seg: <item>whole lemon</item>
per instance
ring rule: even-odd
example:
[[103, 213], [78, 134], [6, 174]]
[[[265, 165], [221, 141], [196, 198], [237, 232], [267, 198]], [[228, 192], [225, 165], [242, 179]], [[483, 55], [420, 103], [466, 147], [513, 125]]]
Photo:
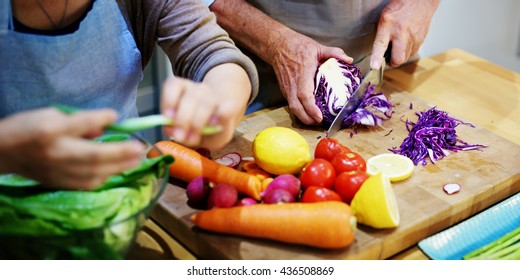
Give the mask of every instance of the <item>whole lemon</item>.
[[312, 160], [309, 145], [303, 136], [290, 128], [274, 126], [265, 129], [257, 134], [253, 142], [253, 156], [257, 165], [269, 173], [277, 175], [286, 174], [295, 174], [300, 173], [304, 166]]

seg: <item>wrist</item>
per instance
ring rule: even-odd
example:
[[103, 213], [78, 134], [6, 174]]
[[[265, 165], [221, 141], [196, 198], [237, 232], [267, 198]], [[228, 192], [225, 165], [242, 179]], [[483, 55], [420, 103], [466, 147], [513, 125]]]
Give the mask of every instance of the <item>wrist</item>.
[[215, 93], [224, 101], [231, 100], [237, 101], [241, 104], [244, 103], [244, 109], [252, 93], [252, 84], [246, 71], [240, 65], [233, 63], [224, 63], [212, 68], [206, 75], [203, 80], [203, 83], [205, 83], [212, 88]]

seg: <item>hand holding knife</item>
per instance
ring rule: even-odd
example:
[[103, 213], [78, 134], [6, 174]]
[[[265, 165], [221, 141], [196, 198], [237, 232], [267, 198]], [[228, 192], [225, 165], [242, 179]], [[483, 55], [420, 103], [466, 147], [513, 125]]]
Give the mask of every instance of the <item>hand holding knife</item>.
[[351, 114], [355, 112], [363, 100], [369, 87], [372, 85], [379, 85], [383, 78], [383, 73], [386, 63], [390, 62], [391, 50], [392, 47], [390, 42], [385, 53], [383, 62], [381, 66], [378, 70], [370, 69], [368, 73], [364, 77], [361, 83], [339, 112], [332, 123], [330, 127], [326, 133], [326, 137], [329, 138], [333, 137], [341, 128], [343, 120]]

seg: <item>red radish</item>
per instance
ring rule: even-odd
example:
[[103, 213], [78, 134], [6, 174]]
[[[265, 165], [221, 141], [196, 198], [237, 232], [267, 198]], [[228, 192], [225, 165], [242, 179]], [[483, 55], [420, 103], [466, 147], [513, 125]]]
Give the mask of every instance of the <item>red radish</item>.
[[297, 198], [300, 192], [301, 188], [300, 180], [292, 174], [283, 174], [275, 177], [273, 180], [261, 194], [262, 198], [266, 196], [271, 192], [278, 189], [282, 189], [288, 192], [295, 199]]
[[274, 189], [266, 194], [264, 198], [263, 197], [263, 202], [266, 204], [288, 203], [294, 202], [295, 201], [295, 197], [285, 189]]
[[448, 194], [450, 195], [458, 192], [459, 190], [460, 192], [461, 186], [459, 184], [453, 183], [449, 183], [443, 186], [443, 190]]
[[186, 192], [188, 199], [188, 201], [192, 203], [197, 205], [204, 204], [206, 203], [210, 190], [210, 181], [206, 178], [199, 176], [190, 181], [188, 185], [187, 184]]
[[249, 197], [245, 197], [238, 201], [237, 206], [247, 206], [257, 204], [259, 203], [254, 199]]
[[175, 160], [169, 166], [169, 172], [170, 176], [186, 182], [189, 182], [196, 177], [201, 176], [208, 178], [211, 182], [218, 183], [226, 183], [236, 188], [238, 192], [261, 201], [260, 193], [262, 189], [262, 183], [260, 179], [255, 176], [218, 163], [213, 160], [206, 158], [194, 150], [170, 140], [163, 140], [155, 143], [155, 146], [159, 149], [153, 149], [146, 155], [150, 158], [159, 156], [160, 152], [173, 156]]
[[238, 193], [236, 189], [228, 184], [221, 183], [215, 185], [211, 190], [209, 194], [207, 203], [209, 209], [214, 208], [224, 208], [233, 206], [237, 203], [238, 199]]
[[220, 158], [216, 159], [215, 161], [226, 166], [233, 167], [231, 168], [235, 168], [241, 163], [242, 159], [242, 156], [241, 158], [240, 154], [232, 152], [232, 153], [225, 154], [225, 155]]

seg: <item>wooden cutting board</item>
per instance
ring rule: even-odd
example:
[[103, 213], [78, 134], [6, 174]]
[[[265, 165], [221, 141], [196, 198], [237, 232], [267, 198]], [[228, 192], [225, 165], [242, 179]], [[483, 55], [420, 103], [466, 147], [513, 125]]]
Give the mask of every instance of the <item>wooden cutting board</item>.
[[[189, 219], [191, 214], [199, 210], [190, 208], [186, 203], [185, 183], [174, 181], [168, 186], [152, 214], [153, 219], [157, 222], [201, 259], [385, 259], [414, 245], [419, 241], [456, 223], [520, 191], [520, 146], [498, 136], [483, 128], [461, 125], [456, 129], [459, 138], [471, 144], [481, 144], [489, 146], [481, 151], [469, 151], [453, 153], [434, 164], [430, 163], [425, 166], [416, 166], [413, 175], [407, 180], [393, 184], [401, 218], [401, 224], [395, 229], [374, 229], [362, 225], [358, 226], [355, 242], [347, 248], [339, 250], [325, 250], [287, 244], [271, 241], [210, 233], [195, 228]], [[380, 153], [388, 152], [390, 148], [399, 146], [408, 133], [403, 120], [417, 121], [416, 113], [436, 106], [384, 82], [381, 89], [395, 106], [392, 118], [384, 123], [383, 127], [358, 129], [355, 135], [351, 129], [342, 130], [334, 136], [342, 143], [367, 158]], [[237, 130], [234, 140], [224, 149], [212, 155], [217, 157], [229, 152], [237, 152], [246, 157], [252, 157], [252, 142], [257, 133], [268, 127], [275, 126], [291, 127], [305, 137], [312, 152], [320, 138], [325, 137], [324, 128], [304, 126], [290, 115], [287, 108], [281, 108], [242, 121]], [[447, 195], [442, 188], [445, 183], [459, 183], [462, 187], [461, 191], [452, 195]], [[457, 112], [449, 112], [450, 116], [457, 118]]]

